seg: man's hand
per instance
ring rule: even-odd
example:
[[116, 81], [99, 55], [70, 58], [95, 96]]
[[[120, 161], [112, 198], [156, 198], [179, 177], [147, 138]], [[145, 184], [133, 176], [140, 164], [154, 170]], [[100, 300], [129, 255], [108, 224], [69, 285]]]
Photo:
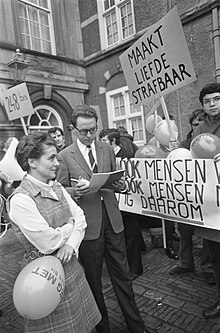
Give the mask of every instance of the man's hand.
[[120, 192], [124, 191], [126, 190], [126, 186], [125, 179], [124, 177], [121, 177], [121, 179], [117, 181], [116, 181], [112, 184], [115, 190], [115, 191]]
[[75, 186], [75, 196], [78, 198], [87, 193], [90, 191], [90, 182], [87, 180], [83, 179], [79, 181]]
[[75, 251], [74, 251], [73, 247], [67, 244], [64, 244], [58, 251], [56, 255], [57, 258], [64, 264], [70, 261], [72, 257], [73, 256], [75, 255]]

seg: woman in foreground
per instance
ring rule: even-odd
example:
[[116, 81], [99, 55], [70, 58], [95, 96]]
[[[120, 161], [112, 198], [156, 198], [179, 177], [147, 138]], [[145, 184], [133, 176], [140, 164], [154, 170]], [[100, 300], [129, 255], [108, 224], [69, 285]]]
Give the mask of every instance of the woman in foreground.
[[97, 324], [101, 318], [100, 314], [81, 267], [77, 259], [79, 246], [84, 236], [86, 225], [85, 217], [80, 207], [74, 202], [66, 191], [58, 182], [54, 181], [59, 164], [57, 160], [57, 152], [54, 140], [48, 134], [40, 132], [36, 132], [22, 138], [17, 147], [15, 156], [22, 169], [27, 172], [20, 185], [13, 193], [9, 199], [8, 205], [9, 213], [15, 233], [25, 249], [25, 254], [23, 262], [23, 267], [31, 261], [44, 255], [53, 255], [57, 257], [63, 265], [65, 276], [65, 289], [60, 302], [56, 309], [50, 314], [42, 319], [34, 320], [25, 319], [25, 332], [31, 333], [36, 332], [41, 333], [45, 332], [56, 333], [89, 333]]

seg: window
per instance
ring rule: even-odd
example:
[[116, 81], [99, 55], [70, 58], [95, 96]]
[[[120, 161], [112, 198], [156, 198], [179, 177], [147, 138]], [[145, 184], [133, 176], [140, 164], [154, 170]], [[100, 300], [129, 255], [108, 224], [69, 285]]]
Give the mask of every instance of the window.
[[102, 48], [103, 49], [114, 46], [132, 36], [135, 34], [134, 17], [133, 4], [133, 0], [97, 0], [100, 31], [100, 36]]
[[35, 113], [27, 117], [26, 124], [30, 133], [30, 131], [39, 130], [43, 130], [47, 131], [50, 127], [57, 126], [63, 128], [63, 125], [62, 120], [58, 112], [49, 106], [45, 105], [41, 105], [34, 108]]
[[18, 8], [20, 27], [23, 45], [26, 48], [33, 50], [51, 54], [55, 54], [55, 47], [53, 35], [52, 15], [51, 10], [51, 5], [50, 0], [18, 0]]
[[123, 87], [113, 91], [108, 92], [106, 95], [108, 116], [109, 122], [109, 128], [113, 127], [116, 128], [120, 126], [124, 126], [127, 130], [134, 138], [134, 142], [139, 145], [146, 143], [146, 137], [144, 128], [144, 117], [143, 106], [135, 108], [127, 87]]

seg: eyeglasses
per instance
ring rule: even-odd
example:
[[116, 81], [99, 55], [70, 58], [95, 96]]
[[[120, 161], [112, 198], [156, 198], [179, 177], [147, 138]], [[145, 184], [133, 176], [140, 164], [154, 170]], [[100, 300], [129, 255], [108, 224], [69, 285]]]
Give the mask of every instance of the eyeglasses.
[[220, 102], [220, 96], [218, 96], [208, 99], [204, 99], [203, 101], [203, 105], [210, 105], [211, 101], [212, 102], [215, 104]]
[[96, 133], [98, 129], [98, 127], [96, 127], [89, 129], [81, 129], [81, 130], [76, 127], [75, 127], [80, 134], [80, 135], [87, 136], [88, 132], [92, 135]]

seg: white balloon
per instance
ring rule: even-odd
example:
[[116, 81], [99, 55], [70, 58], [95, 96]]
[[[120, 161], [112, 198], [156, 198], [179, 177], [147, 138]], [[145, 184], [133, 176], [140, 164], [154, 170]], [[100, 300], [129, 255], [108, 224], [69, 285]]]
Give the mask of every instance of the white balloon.
[[158, 115], [150, 115], [150, 116], [146, 118], [145, 127], [146, 125], [146, 130], [151, 134], [153, 134], [155, 129], [155, 127], [161, 120], [162, 122], [162, 117]]
[[147, 143], [147, 145], [153, 145], [157, 147], [158, 146], [158, 142], [155, 137], [152, 137]]
[[[156, 125], [154, 132], [155, 137], [160, 143], [161, 144], [165, 146], [168, 146], [170, 141], [170, 135], [168, 125], [166, 120], [165, 119], [161, 121]], [[170, 120], [170, 125], [173, 131], [175, 139], [177, 139], [178, 135], [178, 129], [174, 121], [175, 120]]]
[[171, 160], [182, 159], [180, 160], [185, 159], [192, 159], [192, 156], [190, 150], [189, 150], [185, 148], [180, 148], [176, 149], [170, 152], [168, 156], [167, 155], [167, 159], [173, 159]]

